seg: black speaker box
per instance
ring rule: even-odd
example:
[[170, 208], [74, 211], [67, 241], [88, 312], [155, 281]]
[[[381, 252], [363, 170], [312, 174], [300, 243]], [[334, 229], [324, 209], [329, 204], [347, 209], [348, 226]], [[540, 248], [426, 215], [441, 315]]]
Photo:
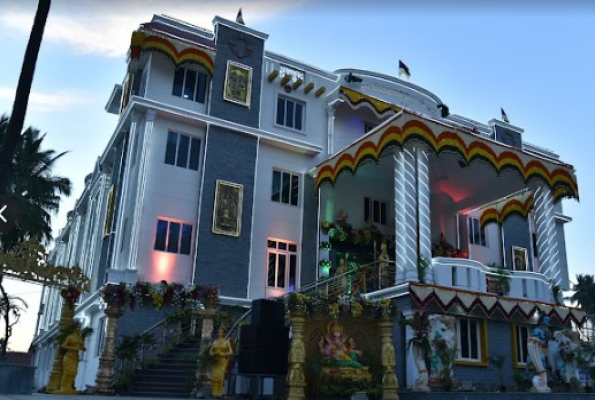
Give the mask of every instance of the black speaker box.
[[284, 325], [284, 321], [285, 311], [283, 302], [263, 299], [256, 300], [253, 300], [252, 305], [251, 320], [251, 324], [256, 325], [265, 325], [269, 326], [280, 325]]
[[268, 345], [273, 347], [278, 346], [288, 346], [289, 340], [289, 328], [285, 326], [279, 326], [271, 327], [260, 325], [255, 325], [252, 324], [248, 325], [241, 326], [240, 337], [240, 344], [242, 348], [257, 347]]
[[252, 374], [275, 375], [286, 375], [288, 368], [288, 347], [283, 349], [279, 348], [265, 347], [259, 347], [257, 348], [241, 348], [239, 353], [238, 370], [240, 374]]

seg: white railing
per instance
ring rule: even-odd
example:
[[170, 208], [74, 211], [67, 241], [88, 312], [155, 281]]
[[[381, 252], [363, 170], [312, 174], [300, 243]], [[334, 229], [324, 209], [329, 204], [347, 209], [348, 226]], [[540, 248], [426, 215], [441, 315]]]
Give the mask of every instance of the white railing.
[[432, 268], [435, 285], [457, 288], [476, 292], [500, 294], [507, 297], [554, 303], [550, 282], [540, 273], [525, 271], [517, 271], [505, 270], [509, 285], [509, 293], [496, 293], [488, 284], [488, 280], [497, 281], [500, 277], [496, 269], [474, 260], [455, 258], [436, 257], [432, 259]]

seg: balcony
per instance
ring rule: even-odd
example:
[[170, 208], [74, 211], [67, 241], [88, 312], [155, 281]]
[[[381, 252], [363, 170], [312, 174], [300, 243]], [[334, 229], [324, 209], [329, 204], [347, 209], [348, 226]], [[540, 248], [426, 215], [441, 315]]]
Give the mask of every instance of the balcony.
[[509, 292], [500, 291], [498, 283], [502, 276], [493, 267], [489, 267], [477, 261], [466, 259], [437, 257], [432, 259], [432, 267], [435, 285], [482, 293], [489, 293], [519, 299], [524, 299], [548, 303], [555, 303], [549, 282], [542, 274], [525, 271], [516, 271], [506, 270], [505, 278], [509, 283]]

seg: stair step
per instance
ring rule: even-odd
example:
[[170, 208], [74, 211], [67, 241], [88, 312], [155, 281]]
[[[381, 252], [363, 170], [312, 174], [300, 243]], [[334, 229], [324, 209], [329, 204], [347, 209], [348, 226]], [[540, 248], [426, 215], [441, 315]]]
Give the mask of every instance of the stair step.
[[191, 390], [183, 392], [179, 392], [149, 391], [144, 391], [132, 392], [128, 395], [136, 397], [153, 397], [176, 398], [190, 398]]

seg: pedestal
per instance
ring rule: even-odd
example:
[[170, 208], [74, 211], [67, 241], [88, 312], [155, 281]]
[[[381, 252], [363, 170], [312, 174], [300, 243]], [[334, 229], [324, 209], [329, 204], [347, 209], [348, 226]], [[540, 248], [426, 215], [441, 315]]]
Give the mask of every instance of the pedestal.
[[286, 380], [288, 387], [288, 391], [287, 400], [305, 400], [305, 389], [306, 385], [304, 369], [305, 365], [305, 347], [303, 339], [304, 335], [305, 319], [305, 313], [292, 311], [291, 314], [292, 336], [289, 355], [289, 368]]
[[121, 307], [113, 305], [108, 305], [105, 311], [107, 317], [105, 329], [105, 338], [103, 350], [101, 355], [99, 358], [99, 365], [96, 379], [97, 393], [100, 394], [109, 395], [114, 394], [115, 390], [113, 388], [115, 356], [115, 343], [118, 320], [123, 314], [123, 311]]
[[393, 317], [389, 316], [381, 318], [379, 324], [381, 339], [381, 358], [384, 369], [384, 373], [382, 378], [383, 400], [400, 400], [397, 393], [398, 387], [398, 382], [395, 371], [396, 360], [394, 346], [392, 341]]

